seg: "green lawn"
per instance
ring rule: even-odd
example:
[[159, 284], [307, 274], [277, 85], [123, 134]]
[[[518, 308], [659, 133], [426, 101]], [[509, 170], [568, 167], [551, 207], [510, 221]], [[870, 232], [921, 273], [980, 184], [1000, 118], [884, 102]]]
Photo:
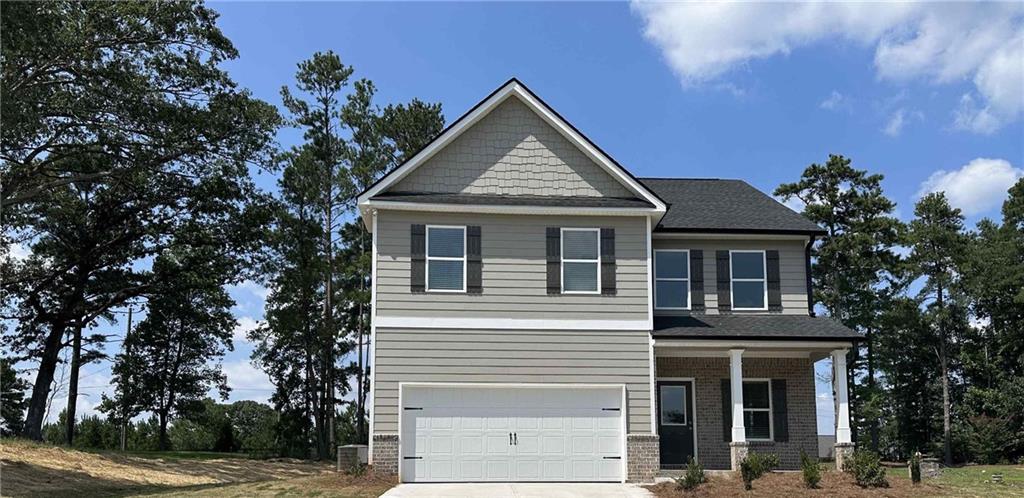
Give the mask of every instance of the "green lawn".
[[[949, 496], [973, 496], [996, 497], [1024, 496], [1024, 465], [979, 465], [945, 468], [941, 476], [933, 481], [949, 491]], [[906, 468], [888, 468], [888, 476], [892, 479], [899, 479], [910, 480]], [[992, 482], [991, 475], [999, 473], [1003, 474], [1003, 483], [997, 484]]]

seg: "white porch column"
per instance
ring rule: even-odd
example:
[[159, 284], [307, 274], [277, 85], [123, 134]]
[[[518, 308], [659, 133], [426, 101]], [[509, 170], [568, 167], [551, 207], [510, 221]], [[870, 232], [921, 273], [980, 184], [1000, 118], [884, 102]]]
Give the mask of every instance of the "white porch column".
[[833, 350], [831, 354], [833, 365], [833, 381], [836, 400], [836, 444], [844, 444], [851, 443], [851, 436], [848, 391], [847, 379], [846, 350]]
[[732, 426], [731, 441], [734, 443], [741, 443], [746, 442], [743, 414], [743, 395], [742, 358], [742, 354], [744, 350], [740, 349], [729, 349], [730, 365], [730, 384], [732, 403]]

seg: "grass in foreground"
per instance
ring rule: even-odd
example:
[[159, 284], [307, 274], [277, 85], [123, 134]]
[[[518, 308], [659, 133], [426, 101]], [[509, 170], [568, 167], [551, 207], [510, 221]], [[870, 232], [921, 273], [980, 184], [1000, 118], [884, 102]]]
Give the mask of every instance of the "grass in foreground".
[[189, 497], [233, 498], [254, 497], [324, 497], [347, 498], [376, 498], [396, 484], [395, 479], [379, 477], [369, 474], [357, 477], [339, 473], [332, 474], [281, 480], [209, 486], [199, 486], [191, 488], [159, 491], [152, 493], [141, 493], [133, 496], [155, 496], [171, 498]]
[[[73, 496], [80, 498], [95, 496], [126, 496], [169, 492], [211, 495], [221, 489], [228, 493], [233, 485], [241, 485], [236, 495], [245, 496], [267, 494], [291, 496], [314, 495], [317, 486], [327, 486], [320, 493], [325, 496], [375, 496], [377, 481], [364, 495], [357, 492], [363, 481], [327, 480], [320, 481], [312, 478], [336, 476], [330, 464], [285, 459], [273, 460], [255, 460], [240, 458], [209, 458], [213, 455], [163, 455], [150, 453], [144, 457], [114, 453], [90, 453], [14, 439], [0, 440], [1, 490], [3, 496]], [[296, 480], [288, 488], [276, 489], [264, 493], [249, 485]], [[342, 495], [330, 486], [341, 486], [347, 489]]]

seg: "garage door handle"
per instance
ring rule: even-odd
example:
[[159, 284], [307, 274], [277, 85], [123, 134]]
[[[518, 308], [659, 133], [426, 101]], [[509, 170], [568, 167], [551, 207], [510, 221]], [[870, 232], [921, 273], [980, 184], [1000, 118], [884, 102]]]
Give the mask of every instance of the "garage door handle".
[[510, 446], [513, 445], [513, 437], [512, 433], [509, 433], [509, 442]]
[[602, 458], [605, 459], [615, 459], [617, 460], [621, 459], [621, 456], [606, 456]]
[[518, 442], [517, 433], [513, 433], [514, 445], [518, 445]]

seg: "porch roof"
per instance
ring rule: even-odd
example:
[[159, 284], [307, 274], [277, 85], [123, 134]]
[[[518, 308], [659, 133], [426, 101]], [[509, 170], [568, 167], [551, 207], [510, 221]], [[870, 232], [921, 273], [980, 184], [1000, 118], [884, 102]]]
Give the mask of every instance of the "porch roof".
[[733, 314], [721, 315], [655, 316], [652, 334], [653, 338], [672, 339], [738, 339], [795, 340], [838, 341], [848, 342], [862, 340], [863, 336], [830, 318], [801, 315], [770, 315]]

